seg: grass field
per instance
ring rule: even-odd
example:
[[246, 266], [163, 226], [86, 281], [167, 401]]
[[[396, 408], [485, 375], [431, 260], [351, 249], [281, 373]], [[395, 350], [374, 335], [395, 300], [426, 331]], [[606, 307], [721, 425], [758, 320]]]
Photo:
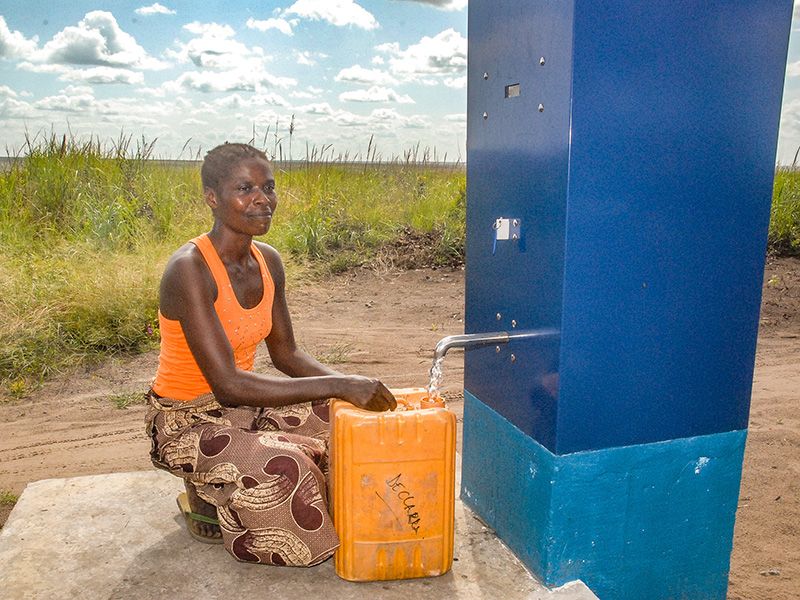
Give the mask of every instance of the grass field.
[[[152, 144], [123, 137], [109, 144], [50, 136], [29, 143], [25, 157], [7, 164], [0, 174], [0, 284], [5, 292], [0, 298], [0, 395], [23, 395], [49, 375], [72, 364], [123, 352], [139, 352], [157, 344], [157, 287], [166, 259], [177, 247], [211, 226], [210, 210], [203, 204], [198, 164], [151, 161]], [[400, 261], [407, 257], [391, 253], [393, 242], [423, 246], [425, 264], [455, 264], [463, 258], [465, 194], [464, 166], [441, 167], [408, 154], [403, 161], [352, 164], [341, 162], [275, 163], [280, 202], [272, 230], [265, 238], [283, 254], [292, 277], [323, 272], [337, 272], [375, 260]]]
[[[197, 163], [171, 163], [149, 160], [153, 144], [124, 137], [107, 143], [43, 136], [29, 142], [25, 156], [6, 165], [0, 173], [0, 284], [5, 292], [0, 297], [0, 397], [24, 395], [49, 375], [77, 362], [89, 361], [120, 352], [140, 352], [157, 344], [157, 287], [166, 259], [178, 246], [211, 226], [210, 212], [203, 203]], [[356, 164], [342, 161], [318, 161], [312, 149], [308, 162], [276, 163], [279, 194], [278, 212], [267, 240], [281, 251], [294, 280], [305, 274], [343, 271], [360, 264], [385, 262], [406, 267], [456, 264], [464, 258], [466, 179], [463, 166], [432, 165], [426, 154], [411, 152], [392, 162], [369, 161]], [[769, 251], [776, 254], [800, 254], [800, 171], [781, 167], [776, 174], [769, 239]]]

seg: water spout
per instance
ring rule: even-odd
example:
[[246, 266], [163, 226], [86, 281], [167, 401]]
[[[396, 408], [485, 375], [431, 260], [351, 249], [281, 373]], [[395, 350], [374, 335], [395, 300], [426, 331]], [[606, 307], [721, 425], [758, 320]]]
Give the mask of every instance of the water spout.
[[510, 333], [505, 331], [497, 332], [465, 334], [448, 336], [441, 339], [437, 344], [434, 353], [434, 362], [441, 358], [443, 358], [449, 349], [455, 347], [467, 348], [477, 346], [496, 344], [502, 344], [514, 341], [537, 338], [550, 337], [558, 335], [558, 330], [553, 328], [540, 329], [514, 332]]
[[439, 397], [439, 389], [442, 377], [442, 364], [447, 351], [454, 347], [467, 348], [486, 345], [497, 345], [517, 341], [538, 338], [545, 338], [559, 335], [559, 331], [553, 327], [533, 330], [507, 332], [507, 331], [453, 335], [442, 338], [435, 347], [433, 364], [430, 371], [430, 379], [428, 389], [429, 397], [434, 398]]

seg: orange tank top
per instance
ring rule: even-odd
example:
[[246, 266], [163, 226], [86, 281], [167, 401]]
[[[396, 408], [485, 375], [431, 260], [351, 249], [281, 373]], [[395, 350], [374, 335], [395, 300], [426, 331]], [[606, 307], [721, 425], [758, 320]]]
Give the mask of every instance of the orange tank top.
[[[233, 350], [236, 368], [252, 371], [257, 345], [269, 335], [272, 327], [272, 308], [274, 296], [274, 284], [262, 254], [255, 245], [251, 244], [251, 253], [258, 262], [263, 283], [263, 295], [261, 301], [251, 309], [243, 308], [236, 297], [227, 272], [210, 239], [204, 234], [192, 240], [201, 253], [216, 283], [217, 295], [214, 307]], [[178, 400], [188, 401], [212, 391], [189, 348], [180, 321], [165, 318], [159, 311], [161, 342], [158, 370], [152, 386], [153, 391], [160, 396]]]

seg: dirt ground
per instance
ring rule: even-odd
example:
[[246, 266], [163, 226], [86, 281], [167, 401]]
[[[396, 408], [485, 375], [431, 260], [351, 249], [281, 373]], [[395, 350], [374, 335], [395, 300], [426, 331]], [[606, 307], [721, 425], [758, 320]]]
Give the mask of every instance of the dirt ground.
[[[766, 272], [750, 423], [732, 557], [729, 596], [731, 600], [784, 600], [800, 598], [800, 386], [800, 259], [769, 260]], [[425, 385], [433, 347], [441, 336], [463, 332], [463, 270], [415, 270], [400, 272], [357, 271], [289, 290], [297, 337], [308, 350], [343, 371], [375, 376], [392, 386]], [[33, 396], [21, 401], [0, 403], [0, 489], [19, 494], [28, 482], [46, 478], [150, 469], [147, 440], [143, 432], [143, 404], [117, 409], [109, 398], [116, 393], [145, 391], [156, 368], [156, 352], [136, 357], [112, 360], [98, 367], [75, 372], [49, 382]], [[463, 369], [460, 353], [452, 351], [445, 363], [444, 391], [456, 413], [461, 413]], [[0, 523], [4, 522], [10, 508], [0, 506]], [[270, 369], [266, 359], [260, 355], [258, 369]]]

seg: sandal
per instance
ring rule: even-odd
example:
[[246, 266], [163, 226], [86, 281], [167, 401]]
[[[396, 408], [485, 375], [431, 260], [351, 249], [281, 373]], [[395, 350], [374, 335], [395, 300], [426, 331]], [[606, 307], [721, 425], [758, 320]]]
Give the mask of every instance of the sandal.
[[[212, 544], [222, 544], [223, 540], [219, 528], [219, 520], [198, 513], [192, 510], [187, 492], [182, 492], [177, 497], [177, 502], [179, 509], [183, 515], [187, 526], [188, 533], [196, 540], [203, 543]], [[212, 536], [204, 535], [197, 531], [197, 527], [198, 523], [204, 523], [209, 525], [216, 526], [216, 533]]]

